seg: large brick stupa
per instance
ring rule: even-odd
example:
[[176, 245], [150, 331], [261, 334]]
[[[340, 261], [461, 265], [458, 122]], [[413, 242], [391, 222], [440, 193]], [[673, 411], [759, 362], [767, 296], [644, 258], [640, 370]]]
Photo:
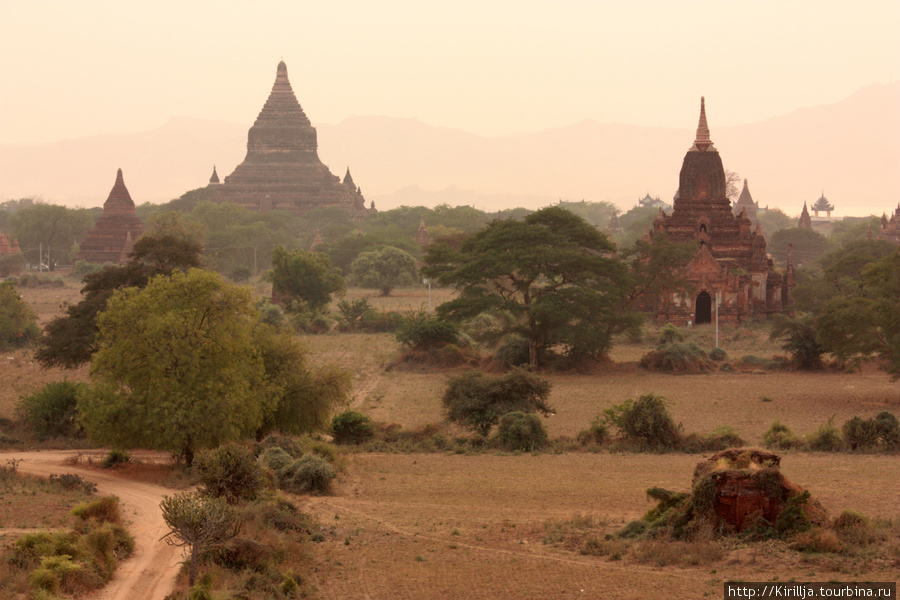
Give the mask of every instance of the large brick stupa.
[[719, 294], [718, 318], [724, 322], [737, 323], [755, 317], [766, 317], [783, 311], [787, 303], [787, 289], [793, 284], [791, 260], [786, 275], [777, 273], [766, 251], [767, 242], [758, 223], [754, 228], [745, 209], [735, 216], [726, 193], [726, 179], [722, 160], [710, 137], [704, 102], [701, 98], [700, 118], [695, 141], [684, 157], [679, 179], [679, 187], [671, 216], [661, 211], [647, 237], [651, 240], [663, 237], [676, 242], [694, 241], [700, 245], [697, 253], [682, 269], [694, 291], [689, 295], [670, 292], [659, 295], [656, 316], [659, 323], [671, 322], [677, 325], [711, 322], [715, 309], [715, 297]]
[[103, 207], [103, 212], [97, 221], [94, 228], [80, 246], [80, 252], [76, 258], [95, 263], [123, 263], [127, 261], [135, 240], [143, 233], [143, 223], [136, 214], [135, 205], [124, 183], [122, 170], [118, 169], [115, 183]]
[[289, 82], [286, 65], [282, 60], [277, 67], [275, 82], [268, 98], [249, 132], [246, 157], [221, 184], [211, 180], [208, 187], [210, 199], [216, 202], [233, 202], [253, 211], [284, 210], [301, 215], [311, 209], [326, 207], [342, 207], [354, 218], [359, 218], [368, 212], [361, 190], [353, 182], [348, 170], [343, 182], [320, 161], [317, 152], [317, 133], [298, 102]]

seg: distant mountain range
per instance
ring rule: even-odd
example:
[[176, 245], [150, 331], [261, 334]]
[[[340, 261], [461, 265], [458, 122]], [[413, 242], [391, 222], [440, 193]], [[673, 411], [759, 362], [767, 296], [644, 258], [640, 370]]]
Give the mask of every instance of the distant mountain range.
[[[381, 209], [403, 205], [469, 204], [488, 210], [518, 206], [534, 208], [559, 200], [611, 201], [626, 211], [648, 192], [670, 203], [676, 190], [682, 158], [694, 139], [697, 114], [689, 114], [681, 129], [646, 127], [586, 120], [563, 128], [486, 138], [454, 129], [431, 126], [412, 119], [371, 116], [351, 117], [336, 125], [317, 125], [320, 157], [341, 178], [348, 165], [364, 195]], [[836, 207], [835, 216], [877, 214], [894, 209], [900, 199], [900, 82], [868, 86], [841, 102], [803, 109], [758, 123], [732, 127], [717, 127], [715, 98], [706, 99], [712, 139], [721, 153], [725, 167], [747, 178], [752, 196], [762, 206], [777, 206], [792, 216], [800, 213], [803, 202], [813, 203], [823, 192]], [[0, 145], [0, 200], [32, 196], [69, 205], [98, 206], [105, 200], [120, 166], [135, 202], [164, 202], [207, 183], [214, 163], [221, 179], [230, 173], [245, 155], [247, 131], [256, 115], [249, 115], [245, 125], [177, 116], [157, 129], [141, 133], [93, 136], [40, 145]]]

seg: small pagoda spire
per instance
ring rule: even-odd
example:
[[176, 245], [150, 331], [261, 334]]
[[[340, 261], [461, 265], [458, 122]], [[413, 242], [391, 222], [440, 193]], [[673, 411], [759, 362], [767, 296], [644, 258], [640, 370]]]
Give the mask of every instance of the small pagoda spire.
[[694, 144], [699, 151], [706, 151], [712, 144], [710, 137], [710, 132], [707, 123], [707, 119], [705, 109], [705, 97], [701, 97], [701, 105], [699, 121], [696, 137]]
[[427, 229], [424, 221], [424, 217], [421, 217], [420, 224], [415, 237], [415, 242], [420, 246], [424, 247], [429, 245], [430, 241]]
[[210, 184], [219, 184], [220, 182], [219, 175], [218, 177], [216, 169], [215, 164], [213, 170], [213, 171], [209, 181]]
[[803, 210], [799, 219], [798, 227], [805, 229], [812, 229], [811, 218], [807, 207], [807, 203], [804, 202]]
[[317, 228], [315, 234], [314, 238], [311, 244], [310, 249], [311, 252], [315, 252], [317, 247], [324, 243], [319, 228]]
[[356, 190], [356, 186], [353, 180], [348, 166], [343, 180], [343, 184], [348, 185], [355, 191]]

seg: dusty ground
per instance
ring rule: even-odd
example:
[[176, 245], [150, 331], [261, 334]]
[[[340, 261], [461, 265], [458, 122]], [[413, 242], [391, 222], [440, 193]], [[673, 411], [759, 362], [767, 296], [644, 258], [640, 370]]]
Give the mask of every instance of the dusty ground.
[[[331, 531], [321, 546], [323, 565], [318, 579], [323, 599], [454, 598], [695, 598], [720, 596], [724, 580], [808, 580], [895, 579], [900, 562], [867, 566], [805, 557], [801, 553], [779, 551], [764, 544], [737, 546], [722, 559], [692, 567], [658, 567], [582, 555], [543, 543], [545, 522], [591, 514], [607, 525], [601, 531], [612, 532], [650, 508], [643, 491], [654, 485], [680, 490], [688, 490], [693, 467], [701, 457], [681, 455], [579, 455], [465, 456], [380, 454], [355, 456], [336, 496], [309, 500], [307, 505]], [[851, 507], [873, 516], [900, 518], [899, 462], [896, 457], [789, 454], [783, 462], [785, 475], [806, 485], [834, 514]]]

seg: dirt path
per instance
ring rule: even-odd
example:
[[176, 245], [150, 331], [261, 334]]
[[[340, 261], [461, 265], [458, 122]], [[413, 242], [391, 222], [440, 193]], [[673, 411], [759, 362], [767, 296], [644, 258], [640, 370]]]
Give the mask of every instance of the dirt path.
[[135, 541], [135, 550], [132, 557], [120, 564], [111, 582], [95, 596], [95, 600], [163, 600], [173, 590], [181, 556], [180, 550], [160, 540], [168, 531], [159, 508], [159, 504], [164, 495], [171, 494], [171, 490], [155, 485], [119, 478], [113, 474], [64, 464], [66, 458], [75, 454], [75, 451], [41, 451], [3, 454], [3, 458], [21, 460], [18, 466], [19, 471], [43, 476], [76, 472], [86, 479], [97, 484], [99, 492], [118, 496], [122, 503], [125, 517]]

